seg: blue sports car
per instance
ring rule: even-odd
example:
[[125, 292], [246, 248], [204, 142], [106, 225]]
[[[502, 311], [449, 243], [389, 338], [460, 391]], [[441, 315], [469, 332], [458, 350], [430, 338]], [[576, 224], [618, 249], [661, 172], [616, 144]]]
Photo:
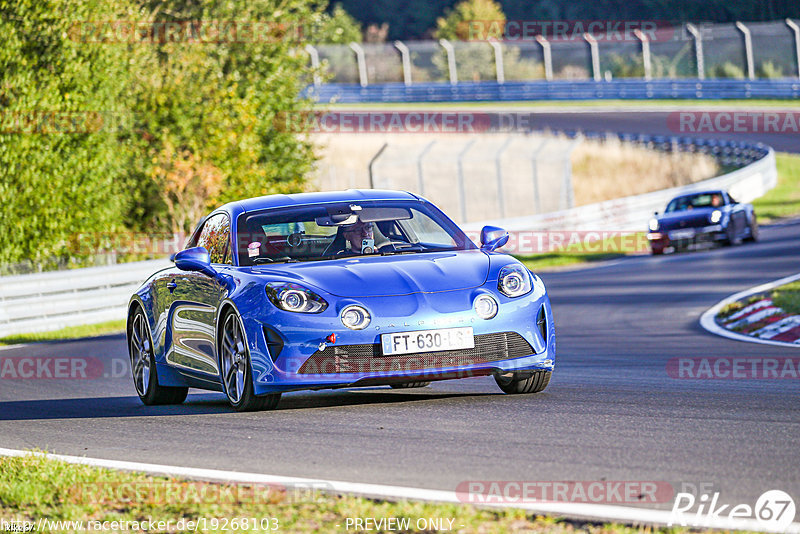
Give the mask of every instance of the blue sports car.
[[427, 200], [403, 191], [352, 191], [269, 196], [229, 203], [215, 210], [199, 224], [185, 249], [174, 255], [174, 266], [155, 273], [129, 299], [127, 337], [135, 389], [145, 405], [183, 403], [189, 387], [222, 391], [237, 411], [273, 409], [284, 391], [367, 386], [420, 387], [436, 380], [492, 375], [504, 393], [542, 392], [549, 382], [555, 359], [555, 331], [549, 299], [542, 281], [510, 255], [494, 252], [508, 241], [508, 233], [496, 227], [484, 227], [479, 248], [447, 216]]
[[751, 204], [738, 202], [725, 191], [718, 190], [689, 193], [673, 198], [668, 204], [663, 215], [656, 214], [650, 221], [647, 237], [654, 255], [663, 254], [666, 249], [683, 250], [693, 245], [705, 243], [715, 243], [733, 245], [745, 240], [755, 242], [758, 238], [758, 226], [756, 214]]

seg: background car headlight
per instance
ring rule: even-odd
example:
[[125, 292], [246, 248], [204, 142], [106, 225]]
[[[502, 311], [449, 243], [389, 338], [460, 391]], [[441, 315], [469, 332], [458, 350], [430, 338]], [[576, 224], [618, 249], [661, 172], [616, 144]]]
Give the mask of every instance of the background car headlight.
[[649, 229], [654, 232], [658, 230], [659, 226], [659, 223], [657, 219], [654, 218], [649, 220]]
[[526, 294], [532, 290], [531, 276], [528, 270], [523, 265], [509, 265], [501, 269], [498, 278], [498, 288], [500, 292], [509, 297], [517, 297]]
[[340, 316], [342, 324], [348, 328], [354, 330], [360, 330], [366, 328], [369, 324], [371, 320], [369, 312], [363, 307], [356, 305], [350, 305], [343, 309]]
[[267, 283], [266, 288], [267, 296], [275, 306], [285, 311], [301, 313], [319, 313], [325, 310], [328, 305], [324, 299], [312, 291], [299, 285], [290, 283]]
[[722, 217], [722, 212], [719, 210], [715, 210], [711, 213], [710, 218], [710, 222], [714, 224], [719, 223]]
[[474, 302], [474, 308], [477, 314], [480, 318], [488, 320], [496, 316], [499, 308], [497, 301], [491, 296], [486, 294], [482, 294], [477, 297]]

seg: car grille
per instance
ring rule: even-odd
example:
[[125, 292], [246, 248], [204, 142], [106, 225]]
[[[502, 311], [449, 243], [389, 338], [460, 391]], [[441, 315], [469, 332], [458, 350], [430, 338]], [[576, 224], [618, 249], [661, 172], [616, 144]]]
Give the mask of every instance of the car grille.
[[372, 344], [329, 346], [313, 355], [303, 364], [298, 372], [304, 374], [346, 373], [402, 371], [410, 371], [465, 366], [531, 355], [534, 351], [530, 344], [516, 331], [478, 335], [474, 336], [475, 348], [467, 349], [389, 356], [383, 355], [379, 344]]

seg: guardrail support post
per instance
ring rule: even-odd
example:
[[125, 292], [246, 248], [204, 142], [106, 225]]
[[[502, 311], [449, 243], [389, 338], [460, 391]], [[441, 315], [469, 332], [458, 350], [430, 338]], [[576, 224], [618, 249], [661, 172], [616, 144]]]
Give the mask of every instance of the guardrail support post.
[[593, 73], [593, 77], [594, 81], [598, 82], [602, 79], [600, 71], [599, 51], [598, 46], [596, 39], [591, 35], [588, 32], [583, 34], [583, 38], [588, 44], [590, 48], [592, 69]]
[[652, 73], [650, 49], [649, 37], [637, 28], [634, 32], [635, 36], [640, 40], [641, 44], [644, 73], [644, 79], [649, 82], [652, 78]]
[[463, 149], [459, 152], [457, 160], [458, 183], [459, 189], [459, 198], [462, 223], [467, 223], [466, 198], [463, 170], [463, 157], [477, 140], [473, 139], [467, 143]]
[[753, 80], [755, 79], [754, 62], [752, 43], [750, 30], [740, 21], [736, 21], [735, 25], [742, 33], [744, 38], [745, 54], [747, 67], [748, 79]]
[[360, 86], [365, 87], [368, 85], [367, 69], [366, 66], [365, 54], [363, 48], [360, 44], [353, 42], [349, 44], [350, 47], [356, 54], [358, 66]]
[[567, 209], [574, 207], [574, 193], [572, 179], [571, 155], [574, 150], [582, 140], [580, 132], [575, 139], [571, 143], [567, 149], [564, 158], [564, 179], [563, 183], [565, 203]]
[[375, 189], [374, 172], [374, 165], [379, 158], [388, 146], [386, 141], [377, 152], [371, 159], [368, 165], [369, 181], [371, 189]]
[[398, 49], [401, 54], [403, 72], [404, 82], [405, 86], [410, 86], [412, 83], [412, 77], [411, 68], [410, 53], [408, 48], [405, 44], [398, 40], [394, 42], [394, 46]]
[[423, 159], [436, 143], [436, 140], [432, 140], [426, 145], [418, 156], [417, 161], [418, 187], [420, 196], [425, 194], [424, 180], [423, 167]]
[[694, 25], [690, 23], [686, 23], [686, 28], [693, 37], [695, 45], [695, 53], [697, 69], [698, 79], [705, 80], [704, 65], [703, 48], [702, 35], [699, 29]]
[[538, 170], [538, 159], [539, 155], [548, 143], [549, 139], [545, 138], [533, 152], [532, 155], [532, 172], [534, 200], [534, 206], [537, 214], [542, 212]]
[[489, 43], [492, 47], [494, 51], [495, 62], [496, 68], [496, 79], [499, 84], [503, 84], [505, 80], [504, 73], [504, 66], [502, 54], [502, 45], [495, 41], [489, 41]]
[[536, 41], [542, 46], [543, 52], [543, 56], [545, 71], [545, 78], [548, 82], [553, 80], [552, 63], [552, 58], [551, 47], [549, 41], [541, 35], [536, 35]]
[[447, 55], [449, 76], [450, 82], [453, 86], [458, 83], [456, 62], [455, 51], [453, 46], [448, 40], [444, 39], [440, 39], [439, 42], [444, 49]]
[[308, 43], [305, 47], [306, 52], [309, 54], [313, 71], [313, 83], [315, 87], [319, 87], [321, 85], [320, 70], [320, 66], [319, 55], [317, 49]]
[[800, 78], [800, 27], [795, 22], [788, 18], [787, 18], [785, 22], [789, 28], [793, 31], [794, 35], [795, 50], [798, 73], [798, 78]]
[[502, 155], [514, 139], [511, 135], [504, 142], [498, 150], [495, 156], [496, 175], [497, 179], [498, 203], [498, 207], [500, 218], [505, 218], [505, 203], [501, 159]]

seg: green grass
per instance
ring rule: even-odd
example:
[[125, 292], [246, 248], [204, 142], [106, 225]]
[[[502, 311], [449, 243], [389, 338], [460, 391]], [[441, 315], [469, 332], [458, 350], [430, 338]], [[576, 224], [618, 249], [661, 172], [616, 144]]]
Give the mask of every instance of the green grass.
[[496, 110], [501, 109], [578, 107], [583, 108], [632, 107], [661, 107], [666, 106], [688, 108], [726, 108], [749, 109], [758, 107], [779, 108], [793, 108], [797, 105], [795, 100], [768, 99], [758, 100], [606, 100], [592, 99], [592, 100], [554, 100], [495, 102], [400, 102], [372, 104], [366, 103], [351, 103], [321, 104], [320, 107], [334, 109], [479, 109]]
[[796, 281], [779, 287], [773, 290], [771, 296], [773, 303], [789, 314], [800, 314], [800, 281]]
[[[495, 533], [523, 531], [563, 533], [583, 533], [688, 532], [688, 529], [633, 528], [617, 524], [586, 523], [539, 516], [515, 509], [482, 509], [466, 504], [441, 504], [411, 501], [390, 502], [349, 496], [334, 496], [308, 491], [287, 493], [250, 486], [223, 485], [149, 476], [70, 464], [45, 458], [28, 456], [20, 458], [0, 458], [0, 516], [6, 521], [38, 521], [42, 519], [68, 521], [172, 521], [172, 532], [187, 531], [176, 529], [178, 520], [250, 518], [275, 518], [279, 532], [346, 532], [348, 518], [409, 518], [413, 527], [420, 518], [453, 519], [453, 530], [465, 533]], [[197, 532], [221, 532], [207, 521], [205, 530], [201, 525]], [[251, 528], [234, 530], [229, 526], [227, 531], [256, 532], [261, 530]], [[65, 531], [45, 528], [37, 531]]]
[[593, 241], [577, 243], [551, 251], [545, 253], [528, 255], [520, 254], [514, 256], [534, 272], [543, 270], [582, 265], [621, 258], [633, 254], [641, 254], [649, 251], [645, 234], [640, 232], [614, 237], [600, 241]]
[[119, 333], [124, 332], [126, 321], [123, 320], [112, 321], [88, 325], [74, 326], [52, 331], [26, 334], [18, 334], [0, 338], [0, 346], [24, 343], [40, 342], [45, 341], [74, 339], [91, 337], [114, 333]]
[[800, 215], [800, 155], [783, 153], [777, 153], [776, 160], [778, 175], [778, 182], [777, 186], [764, 195], [753, 202], [756, 213], [760, 222], [766, 222]]

